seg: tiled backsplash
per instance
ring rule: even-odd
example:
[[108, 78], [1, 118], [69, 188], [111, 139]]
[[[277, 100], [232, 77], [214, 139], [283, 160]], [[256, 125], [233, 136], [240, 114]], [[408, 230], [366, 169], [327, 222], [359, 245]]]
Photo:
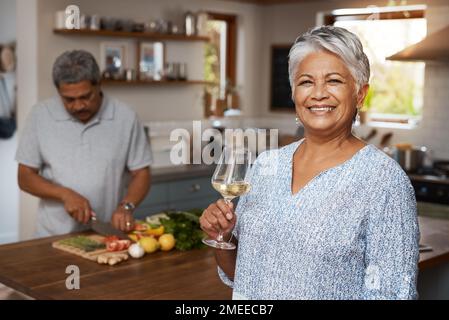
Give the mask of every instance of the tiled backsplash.
[[422, 126], [418, 132], [419, 140], [433, 151], [436, 158], [449, 159], [449, 64], [439, 63], [427, 63], [426, 67], [423, 117]]

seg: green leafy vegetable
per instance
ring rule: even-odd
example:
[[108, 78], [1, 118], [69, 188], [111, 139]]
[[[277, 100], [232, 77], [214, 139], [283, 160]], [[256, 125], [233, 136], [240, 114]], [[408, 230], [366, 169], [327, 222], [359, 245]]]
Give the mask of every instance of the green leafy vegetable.
[[167, 212], [168, 218], [161, 218], [160, 221], [164, 227], [166, 233], [172, 233], [176, 239], [176, 248], [183, 251], [203, 247], [202, 239], [205, 235], [200, 227], [199, 218], [202, 214], [202, 210], [191, 210], [189, 211], [175, 211]]
[[99, 242], [85, 236], [78, 236], [76, 237], [70, 238], [62, 240], [59, 242], [62, 244], [74, 247], [89, 252], [99, 249], [103, 249], [106, 247], [104, 243]]

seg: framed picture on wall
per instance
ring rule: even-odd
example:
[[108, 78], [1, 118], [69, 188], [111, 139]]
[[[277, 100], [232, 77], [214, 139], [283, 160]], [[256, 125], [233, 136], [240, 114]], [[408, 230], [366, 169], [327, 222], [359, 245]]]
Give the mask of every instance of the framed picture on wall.
[[100, 69], [104, 78], [109, 79], [119, 79], [123, 77], [124, 71], [127, 67], [128, 51], [128, 43], [124, 42], [102, 42], [100, 45], [101, 49], [100, 56]]
[[139, 44], [138, 57], [139, 78], [142, 80], [162, 80], [164, 71], [164, 64], [165, 56], [164, 43], [160, 42], [142, 42]]
[[270, 96], [270, 111], [277, 111], [295, 113], [295, 106], [291, 96], [291, 90], [288, 71], [288, 57], [291, 44], [282, 44], [278, 45], [272, 45], [271, 50], [271, 59]]

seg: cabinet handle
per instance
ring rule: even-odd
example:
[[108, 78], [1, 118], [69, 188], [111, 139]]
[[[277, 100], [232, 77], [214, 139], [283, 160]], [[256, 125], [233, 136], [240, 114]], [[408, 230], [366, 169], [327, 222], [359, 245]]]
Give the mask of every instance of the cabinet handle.
[[198, 192], [201, 188], [202, 187], [198, 184], [193, 184], [190, 189], [190, 192]]

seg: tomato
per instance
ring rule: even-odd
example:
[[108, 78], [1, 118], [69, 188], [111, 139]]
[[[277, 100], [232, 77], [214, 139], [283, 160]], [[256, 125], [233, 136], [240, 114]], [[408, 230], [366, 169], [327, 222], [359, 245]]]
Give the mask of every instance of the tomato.
[[140, 223], [135, 223], [134, 228], [135, 231], [144, 231], [148, 229], [148, 226], [146, 224]]
[[120, 251], [124, 250], [124, 244], [120, 241], [115, 242], [117, 243], [117, 247], [116, 251]]
[[117, 251], [125, 250], [128, 249], [131, 244], [131, 241], [129, 240], [119, 240], [118, 242], [119, 244], [119, 248], [121, 248]]
[[109, 241], [111, 242], [107, 242], [107, 251], [117, 251], [118, 243], [117, 241]]
[[111, 236], [109, 236], [104, 239], [104, 243], [112, 242], [117, 241], [120, 239], [117, 236], [113, 235]]

